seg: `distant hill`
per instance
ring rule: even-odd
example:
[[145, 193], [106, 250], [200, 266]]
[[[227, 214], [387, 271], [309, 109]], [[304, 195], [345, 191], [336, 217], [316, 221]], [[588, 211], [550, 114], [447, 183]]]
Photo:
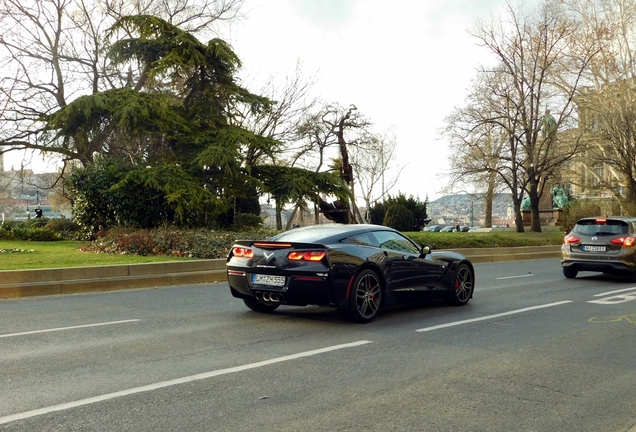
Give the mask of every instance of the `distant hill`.
[[[446, 195], [428, 203], [427, 212], [433, 223], [452, 224], [456, 223], [472, 225], [478, 225], [484, 222], [485, 194], [454, 194], [452, 195]], [[495, 195], [493, 202], [493, 219], [505, 221], [513, 218], [512, 208], [512, 196], [508, 193], [500, 193]], [[471, 223], [471, 213], [473, 218]]]

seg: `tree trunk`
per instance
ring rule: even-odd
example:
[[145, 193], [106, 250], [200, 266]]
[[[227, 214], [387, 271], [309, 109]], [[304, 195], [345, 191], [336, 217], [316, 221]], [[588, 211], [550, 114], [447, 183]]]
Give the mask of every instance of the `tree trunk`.
[[512, 199], [513, 197], [513, 204], [515, 215], [515, 219], [516, 231], [520, 233], [521, 233], [525, 232], [523, 222], [523, 217], [521, 211], [521, 201], [517, 195], [514, 193]]
[[531, 207], [531, 232], [541, 232], [541, 223], [539, 209], [539, 202], [538, 185], [534, 182], [529, 183], [530, 189], [528, 195], [530, 199]]
[[282, 230], [282, 206], [278, 200], [276, 200], [276, 226], [277, 230]]
[[484, 227], [488, 228], [492, 228], [492, 217], [494, 194], [496, 174], [494, 172], [489, 175], [486, 195], [485, 198], [485, 214]]
[[296, 205], [288, 221], [287, 222], [285, 230], [290, 230], [292, 226], [294, 220], [297, 214], [299, 208], [298, 205]]

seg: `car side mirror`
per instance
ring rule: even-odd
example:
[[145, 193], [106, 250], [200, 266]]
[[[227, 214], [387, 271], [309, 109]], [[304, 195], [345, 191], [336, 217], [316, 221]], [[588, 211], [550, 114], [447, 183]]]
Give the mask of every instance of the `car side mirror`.
[[432, 246], [428, 245], [422, 245], [421, 250], [422, 255], [426, 255], [430, 254], [432, 250]]

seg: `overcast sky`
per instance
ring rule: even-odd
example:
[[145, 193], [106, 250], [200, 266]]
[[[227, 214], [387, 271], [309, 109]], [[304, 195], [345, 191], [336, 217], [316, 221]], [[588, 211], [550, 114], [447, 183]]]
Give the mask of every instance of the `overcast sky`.
[[[374, 123], [374, 131], [380, 133], [394, 127], [397, 140], [397, 165], [406, 165], [393, 195], [399, 191], [414, 197], [436, 199], [447, 182], [439, 176], [448, 169], [448, 145], [441, 140], [439, 131], [444, 119], [454, 107], [462, 103], [479, 62], [489, 62], [488, 53], [478, 47], [467, 31], [474, 29], [477, 19], [500, 14], [506, 0], [394, 0], [390, 2], [383, 0], [246, 0], [243, 11], [246, 17], [239, 22], [232, 23], [230, 30], [223, 35], [232, 45], [245, 66], [241, 76], [254, 80], [292, 75], [299, 60], [308, 78], [314, 76], [319, 80], [315, 91], [323, 100], [346, 106], [353, 104]], [[5, 168], [19, 168], [21, 158], [17, 154], [6, 157]], [[37, 170], [42, 164], [35, 160], [31, 167]], [[249, 88], [257, 92], [260, 87]]]
[[353, 104], [374, 123], [377, 133], [393, 126], [396, 132], [398, 164], [407, 165], [396, 188], [403, 193], [424, 199], [428, 195], [431, 200], [440, 196], [440, 189], [447, 183], [438, 177], [448, 169], [448, 145], [440, 139], [439, 129], [455, 105], [461, 104], [479, 61], [489, 62], [488, 53], [476, 45], [476, 40], [467, 33], [475, 27], [476, 19], [499, 16], [506, 0], [448, 0], [444, 1], [396, 0], [389, 2], [385, 0], [246, 0], [245, 7], [247, 18], [233, 27], [228, 39], [244, 63], [244, 75], [267, 77], [271, 75], [291, 75], [299, 59], [308, 76], [315, 75], [319, 80], [317, 89], [323, 100], [347, 106]]

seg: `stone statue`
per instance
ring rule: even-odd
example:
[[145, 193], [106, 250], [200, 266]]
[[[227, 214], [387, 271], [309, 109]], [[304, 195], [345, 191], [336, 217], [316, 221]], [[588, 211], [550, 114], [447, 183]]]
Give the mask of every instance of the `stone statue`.
[[555, 131], [556, 133], [557, 125], [555, 118], [550, 114], [550, 110], [546, 108], [543, 119], [543, 123], [542, 130], [545, 139], [549, 138]]
[[531, 208], [531, 201], [529, 197], [527, 196], [525, 197], [524, 197], [520, 205], [520, 210], [524, 211], [526, 210], [530, 210]]
[[563, 209], [568, 202], [568, 197], [564, 189], [557, 184], [551, 189], [553, 208], [558, 209]]

